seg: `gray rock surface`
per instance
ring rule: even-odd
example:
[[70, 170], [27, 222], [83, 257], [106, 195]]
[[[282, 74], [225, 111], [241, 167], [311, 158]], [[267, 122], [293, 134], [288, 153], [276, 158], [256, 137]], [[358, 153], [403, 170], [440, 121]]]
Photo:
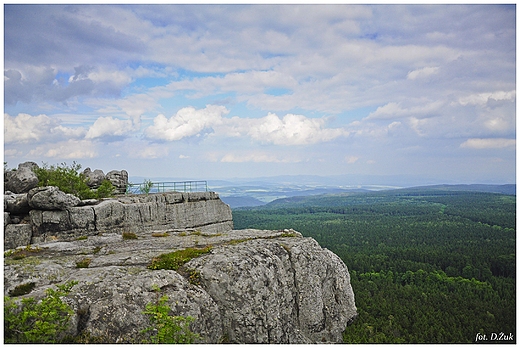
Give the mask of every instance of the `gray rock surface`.
[[37, 187], [38, 183], [38, 179], [36, 175], [33, 170], [34, 168], [38, 168], [37, 164], [33, 162], [25, 162], [18, 165], [18, 169], [16, 170], [4, 171], [4, 191], [11, 191], [14, 193], [27, 193], [31, 189]]
[[13, 214], [27, 214], [31, 208], [28, 201], [27, 193], [16, 194], [11, 192], [6, 192], [4, 195], [4, 210]]
[[93, 171], [92, 172], [90, 168], [86, 168], [83, 172], [83, 174], [87, 180], [87, 185], [91, 188], [98, 188], [106, 178], [105, 175], [102, 170], [97, 169]]
[[118, 170], [113, 170], [107, 173], [105, 178], [111, 182], [116, 188], [117, 192], [122, 194], [126, 192], [126, 190], [128, 183], [128, 173], [126, 170], [116, 171]]
[[9, 224], [5, 226], [4, 233], [4, 249], [11, 249], [15, 248], [20, 245], [27, 245], [31, 243], [32, 233], [32, 229], [31, 225], [27, 224]]
[[[108, 343], [140, 343], [144, 338], [139, 332], [151, 324], [143, 313], [146, 304], [155, 301], [157, 295], [151, 288], [158, 285], [162, 295], [168, 295], [172, 315], [192, 316], [196, 319], [191, 325], [191, 330], [200, 334], [202, 343], [311, 343], [342, 342], [342, 332], [357, 313], [347, 267], [336, 255], [320, 247], [317, 242], [294, 231], [231, 230], [219, 233], [203, 233], [188, 231], [171, 231], [168, 237], [153, 237], [152, 233], [141, 234], [137, 240], [124, 240], [119, 234], [105, 234], [81, 240], [34, 245], [41, 250], [21, 259], [6, 257], [4, 261], [4, 295], [8, 294], [15, 286], [33, 281], [37, 287], [27, 296], [42, 297], [45, 289], [54, 284], [74, 280], [80, 281], [66, 299], [75, 312], [70, 329], [71, 334], [86, 334]], [[211, 252], [191, 260], [178, 272], [171, 270], [153, 270], [146, 268], [153, 258], [161, 254], [191, 247], [199, 247], [213, 245]], [[92, 260], [87, 268], [77, 268], [76, 263], [86, 258]]]
[[52, 186], [45, 186], [31, 189], [27, 195], [29, 206], [35, 209], [50, 210], [64, 210], [71, 207], [77, 206], [80, 202], [79, 198], [71, 194], [67, 194], [58, 189], [58, 187]]
[[[219, 232], [231, 230], [233, 226], [231, 210], [228, 205], [222, 202], [217, 194], [213, 192], [205, 192], [183, 193], [175, 192], [144, 195], [130, 195], [96, 201], [92, 200], [82, 201], [73, 196], [64, 194], [54, 187], [32, 189], [28, 195], [28, 201], [30, 206], [34, 207], [25, 219], [32, 227], [32, 236], [30, 243], [38, 243], [51, 240], [67, 241], [83, 236], [90, 236], [106, 233], [116, 233], [129, 232], [139, 234], [146, 234], [150, 232], [177, 229], [187, 229], [191, 228], [206, 232]], [[21, 240], [9, 235], [9, 240]], [[9, 204], [4, 199], [4, 207]], [[6, 234], [10, 233], [14, 230], [6, 230]], [[12, 247], [23, 246], [20, 244], [10, 246]], [[13, 215], [9, 216], [13, 221]]]

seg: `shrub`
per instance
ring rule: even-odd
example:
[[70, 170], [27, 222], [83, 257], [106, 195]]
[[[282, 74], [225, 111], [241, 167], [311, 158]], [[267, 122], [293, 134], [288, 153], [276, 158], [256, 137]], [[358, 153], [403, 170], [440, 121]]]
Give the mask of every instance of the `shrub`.
[[156, 292], [156, 299], [155, 303], [149, 303], [146, 305], [146, 309], [143, 313], [148, 315], [153, 326], [141, 331], [144, 333], [151, 331], [156, 332], [156, 334], [150, 337], [152, 343], [181, 344], [193, 343], [195, 340], [200, 338], [199, 334], [194, 333], [190, 330], [189, 325], [194, 319], [193, 317], [173, 316], [169, 315], [171, 308], [167, 305], [168, 297], [169, 296], [165, 295], [159, 298], [160, 289], [156, 285], [154, 289]]
[[4, 296], [4, 343], [59, 343], [62, 335], [67, 329], [69, 320], [74, 312], [61, 298], [69, 293], [73, 286], [78, 282], [73, 281], [57, 286], [57, 290], [47, 288], [46, 295], [41, 301], [37, 301], [32, 297], [22, 299], [20, 308], [16, 300]]
[[115, 188], [109, 180], [104, 180], [100, 187], [96, 190], [92, 190], [87, 184], [87, 180], [84, 174], [79, 172], [82, 166], [74, 161], [72, 165], [69, 166], [64, 162], [59, 165], [54, 165], [48, 166], [45, 162], [41, 168], [35, 168], [34, 171], [37, 176], [39, 181], [38, 186], [56, 186], [62, 191], [76, 196], [81, 199], [104, 198], [112, 196], [115, 190]]
[[141, 193], [143, 193], [148, 194], [153, 186], [153, 184], [151, 180], [144, 180], [143, 184], [141, 184], [140, 189]]
[[163, 269], [172, 270], [177, 270], [186, 263], [192, 259], [198, 257], [211, 251], [212, 246], [208, 246], [204, 248], [189, 248], [172, 252], [173, 253], [162, 254], [152, 259], [152, 263], [147, 267], [153, 270]]
[[100, 186], [96, 191], [96, 198], [105, 198], [110, 197], [114, 195], [115, 189], [114, 185], [108, 180], [105, 179]]

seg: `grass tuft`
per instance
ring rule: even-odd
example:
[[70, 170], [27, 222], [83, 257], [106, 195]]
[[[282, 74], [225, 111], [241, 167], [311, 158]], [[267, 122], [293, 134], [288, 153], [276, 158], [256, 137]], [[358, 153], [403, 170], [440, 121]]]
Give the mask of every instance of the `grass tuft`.
[[172, 252], [171, 253], [163, 254], [153, 258], [151, 263], [147, 268], [154, 270], [162, 269], [171, 270], [177, 270], [192, 259], [208, 253], [212, 250], [212, 245], [202, 248], [189, 248]]

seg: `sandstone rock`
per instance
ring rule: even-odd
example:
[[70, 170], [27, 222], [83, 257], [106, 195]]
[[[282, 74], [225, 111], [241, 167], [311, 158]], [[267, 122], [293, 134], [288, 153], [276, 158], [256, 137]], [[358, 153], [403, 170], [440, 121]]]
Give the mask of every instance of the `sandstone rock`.
[[18, 170], [4, 171], [4, 191], [11, 191], [15, 193], [27, 193], [31, 189], [37, 187], [38, 183], [38, 178], [33, 171], [34, 168], [38, 168], [37, 164], [33, 162], [25, 162], [18, 165]]
[[224, 334], [234, 343], [302, 343], [341, 342], [343, 332], [349, 320], [357, 314], [348, 271], [343, 263], [335, 254], [321, 248], [315, 240], [289, 237], [270, 240], [256, 239], [233, 246], [228, 245], [218, 248], [214, 253], [194, 260], [185, 266], [194, 268], [200, 272], [202, 285], [217, 303], [223, 315]]
[[105, 175], [102, 170], [97, 169], [92, 172], [90, 168], [86, 168], [83, 172], [83, 175], [85, 175], [87, 181], [87, 185], [91, 188], [98, 188], [102, 183], [105, 179]]
[[48, 211], [32, 209], [29, 214], [31, 224], [33, 227], [33, 235], [31, 241], [32, 244], [55, 240], [73, 240], [82, 236], [89, 236], [98, 234], [99, 232], [96, 228], [94, 211], [91, 206], [86, 206], [82, 207], [76, 207], [65, 210]]
[[23, 245], [27, 245], [31, 244], [32, 229], [31, 225], [27, 224], [8, 224], [4, 230], [4, 250], [16, 248], [18, 246]]
[[[53, 284], [74, 280], [79, 282], [65, 300], [76, 311], [70, 329], [73, 335], [83, 334], [98, 338], [107, 343], [139, 343], [145, 338], [139, 333], [151, 324], [143, 313], [146, 304], [156, 301], [157, 295], [152, 289], [154, 285], [160, 288], [160, 295], [166, 295], [173, 315], [191, 316], [195, 319], [190, 328], [202, 336], [201, 343], [305, 343], [342, 342], [341, 333], [357, 313], [347, 268], [339, 258], [310, 238], [304, 238], [297, 232], [289, 230], [289, 234], [277, 231], [234, 230], [215, 234], [186, 233], [178, 234], [173, 231], [166, 237], [141, 236], [138, 240], [123, 240], [119, 234], [104, 234], [79, 241], [59, 242], [36, 245], [42, 251], [30, 255], [30, 259], [18, 259], [6, 258], [4, 264], [4, 295], [22, 283], [35, 282], [36, 288], [28, 296], [40, 297]], [[211, 252], [188, 262], [183, 271], [163, 270], [151, 270], [146, 267], [153, 258], [160, 254], [186, 248], [213, 244]], [[90, 257], [91, 262], [88, 268], [76, 268], [76, 262]]]
[[[132, 196], [122, 196], [115, 199], [93, 200], [86, 200], [82, 201], [71, 195], [66, 195], [54, 188], [35, 188], [27, 195], [29, 204], [33, 209], [29, 211], [28, 220], [33, 228], [32, 244], [53, 240], [67, 241], [83, 236], [90, 236], [102, 233], [114, 233], [131, 232], [140, 235], [147, 234], [151, 232], [178, 229], [196, 229], [206, 233], [217, 233], [231, 230], [233, 225], [231, 209], [219, 199], [218, 195], [212, 192], [196, 193], [178, 193], [174, 192]], [[20, 217], [10, 214], [11, 223], [20, 223]], [[11, 204], [4, 199], [4, 208]], [[73, 204], [77, 206], [66, 207]], [[68, 203], [69, 198], [72, 202]]]
[[6, 193], [4, 196], [4, 210], [11, 213], [16, 214], [27, 214], [30, 209], [27, 196], [29, 195], [26, 193], [17, 194], [11, 193]]
[[30, 190], [28, 194], [28, 199], [30, 207], [35, 209], [50, 210], [63, 210], [67, 208], [77, 206], [81, 200], [79, 198], [71, 194], [67, 194], [59, 190], [58, 187], [52, 186], [46, 186], [35, 188]]
[[126, 192], [126, 189], [128, 185], [128, 173], [125, 169], [121, 171], [113, 170], [106, 174], [106, 179], [110, 181], [116, 188], [118, 193], [122, 194]]

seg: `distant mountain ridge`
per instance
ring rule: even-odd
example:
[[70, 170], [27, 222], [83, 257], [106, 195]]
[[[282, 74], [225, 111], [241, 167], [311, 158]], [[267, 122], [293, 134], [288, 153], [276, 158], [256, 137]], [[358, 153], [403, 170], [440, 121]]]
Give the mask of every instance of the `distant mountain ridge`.
[[352, 192], [302, 196], [296, 196], [277, 199], [261, 207], [267, 209], [300, 206], [340, 206], [346, 204], [352, 204], [358, 201], [362, 202], [368, 197], [372, 200], [380, 201], [393, 200], [397, 196], [412, 196], [430, 194], [434, 195], [439, 194], [443, 195], [460, 192], [490, 193], [495, 194], [516, 195], [516, 184], [498, 185], [461, 184], [459, 185], [438, 185], [413, 187], [397, 189], [362, 192]]
[[490, 193], [498, 193], [510, 195], [516, 195], [516, 184], [493, 185], [479, 184], [457, 184], [453, 185], [445, 184], [438, 185], [422, 186], [411, 187], [403, 190], [409, 190], [413, 189], [420, 190], [429, 190], [431, 189], [436, 190], [459, 191], [489, 192]]

